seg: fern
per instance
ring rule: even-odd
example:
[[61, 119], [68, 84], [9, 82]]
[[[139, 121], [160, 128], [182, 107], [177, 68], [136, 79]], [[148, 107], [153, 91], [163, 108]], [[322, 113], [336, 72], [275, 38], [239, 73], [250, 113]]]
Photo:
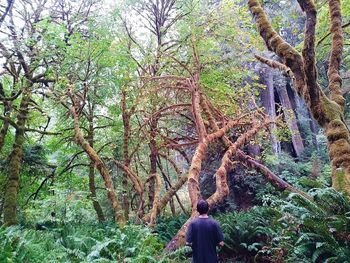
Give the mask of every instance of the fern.
[[164, 246], [159, 240], [157, 235], [152, 233], [147, 227], [142, 226], [128, 225], [121, 229], [116, 228], [114, 224], [108, 224], [100, 225], [94, 224], [88, 225], [68, 224], [54, 231], [38, 231], [31, 229], [16, 226], [7, 228], [0, 228], [0, 262], [30, 262], [32, 263], [41, 262], [123, 262], [125, 258], [137, 259], [137, 262], [148, 262], [150, 258], [154, 258], [162, 252]]
[[[291, 254], [308, 257], [313, 262], [346, 262], [350, 255], [350, 245], [348, 241], [340, 237], [339, 233], [348, 233], [350, 224], [348, 214], [350, 210], [350, 206], [348, 200], [341, 194], [332, 189], [313, 189], [308, 192], [314, 197], [315, 202], [312, 202], [299, 195], [292, 195], [290, 199], [292, 203], [287, 203], [282, 208], [283, 211], [289, 211], [295, 218], [297, 230], [295, 233], [290, 232], [291, 236], [295, 236], [297, 238], [295, 242], [291, 239], [291, 245], [295, 247]], [[301, 211], [304, 213], [301, 215]]]

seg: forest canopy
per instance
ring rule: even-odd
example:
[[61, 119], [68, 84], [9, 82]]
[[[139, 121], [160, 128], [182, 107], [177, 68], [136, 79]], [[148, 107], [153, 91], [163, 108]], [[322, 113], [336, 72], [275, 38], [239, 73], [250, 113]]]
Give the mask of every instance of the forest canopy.
[[350, 0], [311, 1], [305, 0], [282, 1], [184, 0], [126, 0], [122, 1], [92, 0], [6, 0], [0, 4], [0, 262], [177, 262], [190, 260], [190, 248], [184, 246], [187, 229], [191, 221], [198, 216], [196, 205], [203, 198], [209, 203], [209, 213], [222, 225], [226, 244], [219, 252], [220, 262], [347, 262], [350, 255], [350, 142], [348, 94], [350, 90]]

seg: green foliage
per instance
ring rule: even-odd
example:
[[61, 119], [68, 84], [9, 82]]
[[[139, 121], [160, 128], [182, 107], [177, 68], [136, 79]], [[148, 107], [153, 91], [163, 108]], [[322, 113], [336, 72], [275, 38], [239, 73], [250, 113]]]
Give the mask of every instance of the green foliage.
[[0, 229], [0, 262], [137, 262], [141, 263], [152, 262], [158, 262], [155, 256], [159, 255], [163, 248], [163, 244], [159, 241], [158, 237], [147, 228], [142, 226], [128, 225], [121, 229], [116, 228], [115, 224], [109, 224], [99, 225], [98, 224], [67, 224], [61, 227], [52, 229], [49, 231], [39, 231], [18, 226]]
[[71, 176], [71, 182], [74, 182], [74, 188], [67, 189], [65, 185], [57, 185], [54, 189], [53, 187], [49, 188], [49, 191], [55, 194], [47, 194], [44, 199], [33, 200], [21, 213], [21, 220], [23, 224], [30, 225], [34, 225], [35, 223], [54, 219], [51, 216], [51, 212], [55, 212], [55, 220], [61, 223], [84, 222], [94, 221], [95, 217], [95, 213], [92, 207], [92, 203], [89, 197], [89, 193], [85, 191], [79, 190], [80, 184], [85, 185], [87, 184], [87, 179], [76, 177], [78, 176]]
[[[185, 216], [159, 218], [154, 230], [143, 226], [129, 225], [120, 230], [113, 224], [92, 224], [96, 217], [88, 190], [87, 166], [90, 161], [73, 142], [72, 121], [67, 109], [70, 105], [66, 87], [71, 84], [73, 92], [80, 93], [85, 109], [79, 116], [80, 127], [86, 138], [88, 128], [87, 109], [94, 109], [92, 123], [95, 127], [94, 147], [104, 159], [112, 175], [118, 197], [123, 189], [121, 171], [112, 167], [105, 157], [123, 158], [122, 134], [124, 130], [120, 104], [120, 91], [126, 92], [126, 107], [129, 111], [135, 104], [135, 116], [131, 116], [129, 150], [138, 150], [133, 161], [142, 180], [148, 177], [148, 138], [139, 127], [144, 125], [155, 110], [180, 102], [183, 98], [165, 93], [149, 94], [153, 87], [143, 85], [155, 63], [159, 65], [158, 76], [172, 75], [189, 76], [176, 60], [192, 70], [193, 46], [198, 54], [201, 65], [200, 82], [205, 93], [226, 116], [236, 116], [246, 109], [252, 109], [250, 98], [257, 96], [260, 88], [252, 54], [263, 49], [262, 40], [258, 35], [246, 5], [229, 0], [217, 1], [178, 1], [178, 12], [188, 14], [177, 21], [164, 39], [170, 46], [159, 49], [155, 43], [155, 36], [148, 37], [138, 22], [135, 29], [134, 7], [142, 5], [143, 1], [130, 0], [119, 4], [121, 9], [100, 17], [96, 6], [86, 18], [69, 13], [70, 21], [49, 17], [50, 9], [23, 27], [19, 49], [25, 56], [34, 75], [43, 73], [45, 78], [53, 79], [56, 83], [35, 84], [26, 127], [36, 130], [60, 131], [60, 135], [48, 139], [35, 132], [26, 132], [18, 202], [19, 220], [24, 225], [0, 229], [0, 262], [183, 262], [188, 256], [189, 248], [182, 248], [174, 253], [163, 254], [162, 249], [186, 220]], [[306, 150], [303, 157], [296, 162], [289, 155], [274, 156], [265, 154], [264, 159], [282, 178], [297, 187], [306, 190], [316, 199], [313, 203], [296, 194], [285, 200], [269, 184], [266, 188], [261, 178], [247, 176], [231, 189], [236, 193], [252, 192], [263, 206], [242, 212], [234, 212], [217, 216], [225, 232], [226, 246], [221, 252], [239, 260], [253, 260], [260, 262], [266, 259], [278, 261], [283, 256], [287, 262], [343, 262], [349, 259], [350, 215], [349, 201], [331, 189], [315, 189], [329, 185], [330, 165], [326, 150], [326, 138], [322, 133], [317, 136], [319, 150], [313, 145], [308, 114], [297, 109], [300, 129], [305, 139]], [[274, 28], [299, 50], [302, 46], [303, 19], [299, 9], [293, 8], [293, 1], [264, 1], [267, 12], [271, 15]], [[10, 128], [1, 154], [0, 193], [5, 187], [7, 174], [6, 170], [12, 147], [15, 130]], [[23, 71], [19, 66], [20, 81], [16, 84], [12, 77], [13, 73], [4, 68], [0, 78], [6, 95], [15, 94], [22, 88]], [[172, 117], [171, 123], [162, 120], [159, 124], [159, 136], [163, 129], [176, 134], [179, 130], [187, 136], [192, 133], [187, 122]], [[318, 14], [317, 41], [329, 32], [328, 8], [325, 3], [317, 2]], [[101, 179], [96, 173], [97, 197], [107, 218], [112, 218], [112, 211]], [[330, 36], [317, 47], [317, 61], [327, 61], [330, 49]], [[350, 66], [349, 45], [345, 45], [342, 73], [347, 73]], [[342, 0], [344, 21], [349, 21], [350, 7], [349, 0]], [[14, 99], [9, 117], [15, 122], [20, 99]], [[290, 140], [290, 129], [283, 128], [276, 134], [280, 140]], [[36, 222], [50, 222], [47, 232], [32, 229]], [[321, 87], [326, 87], [328, 83], [323, 65], [319, 71]], [[121, 20], [123, 4], [130, 23], [130, 27]], [[9, 43], [12, 38], [4, 38], [10, 52], [16, 49]], [[27, 18], [32, 16], [29, 7], [24, 13]], [[62, 1], [74, 6], [80, 1]], [[157, 135], [157, 146], [162, 145], [162, 139]], [[16, 67], [21, 64], [11, 55]], [[16, 4], [14, 14], [21, 13]], [[346, 37], [350, 31], [348, 26], [344, 31]], [[284, 13], [286, 9], [292, 9], [288, 16]], [[51, 212], [55, 212], [55, 218], [51, 218]]]
[[[350, 243], [348, 237], [350, 230], [350, 203], [344, 196], [333, 189], [315, 189], [308, 192], [314, 197], [314, 202], [309, 201], [299, 195], [291, 195], [290, 199], [281, 208], [295, 218], [296, 222], [296, 232], [289, 232], [294, 248], [290, 253], [290, 257], [295, 258], [300, 258], [304, 257], [313, 262], [346, 262], [350, 256]], [[281, 220], [282, 223], [288, 224], [289, 222]]]
[[[300, 159], [302, 160], [296, 160], [286, 153], [282, 152], [277, 159], [275, 155], [265, 154], [264, 152], [264, 159], [268, 167], [271, 167], [274, 172], [281, 178], [297, 188], [307, 191], [313, 188], [320, 188], [329, 186], [330, 182], [331, 168], [328, 162], [328, 159], [324, 157], [317, 152], [313, 152], [309, 157], [305, 156]], [[262, 190], [266, 193], [266, 188]], [[274, 189], [271, 190], [274, 192]]]
[[311, 201], [297, 194], [292, 194], [286, 199], [270, 197], [263, 200], [270, 206], [255, 207], [248, 211], [223, 214], [217, 216], [224, 233], [226, 245], [221, 253], [227, 257], [248, 261], [254, 258], [255, 262], [281, 262], [282, 258], [284, 262], [346, 262], [350, 256], [350, 203], [344, 196], [333, 189], [312, 189], [308, 192], [315, 200]]
[[170, 216], [158, 218], [156, 226], [155, 231], [159, 236], [160, 240], [166, 243], [170, 241], [176, 234], [177, 232], [186, 221], [187, 220], [187, 216], [182, 214], [175, 217]]
[[231, 213], [218, 215], [216, 218], [220, 223], [225, 237], [225, 246], [222, 252], [229, 255], [235, 255], [241, 259], [246, 259], [254, 257], [262, 248], [270, 243], [272, 238], [276, 235], [276, 231], [279, 230], [272, 227], [276, 224], [276, 220], [280, 215], [279, 211], [266, 207], [255, 207], [250, 210], [242, 212], [233, 212]]

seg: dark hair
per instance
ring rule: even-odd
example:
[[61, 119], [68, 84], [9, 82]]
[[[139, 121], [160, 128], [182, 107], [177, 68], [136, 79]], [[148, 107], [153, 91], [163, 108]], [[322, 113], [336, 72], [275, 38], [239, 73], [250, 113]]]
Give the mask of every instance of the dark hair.
[[202, 215], [208, 213], [209, 207], [209, 205], [207, 201], [205, 200], [199, 200], [197, 204], [197, 210], [201, 216]]

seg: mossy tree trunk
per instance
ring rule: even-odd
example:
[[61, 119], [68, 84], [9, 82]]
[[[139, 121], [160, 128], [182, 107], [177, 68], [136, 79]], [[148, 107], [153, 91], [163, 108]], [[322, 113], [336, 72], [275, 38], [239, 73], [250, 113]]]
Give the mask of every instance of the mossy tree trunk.
[[12, 150], [9, 157], [8, 178], [5, 191], [4, 198], [4, 225], [12, 225], [16, 223], [16, 217], [17, 197], [19, 189], [20, 179], [20, 175], [21, 165], [23, 157], [23, 150], [22, 148], [25, 141], [25, 128], [26, 122], [28, 118], [28, 112], [29, 104], [31, 97], [30, 87], [25, 87], [22, 94], [22, 97], [17, 117], [15, 138]]
[[[124, 225], [125, 221], [124, 217], [120, 210], [120, 205], [115, 192], [112, 179], [108, 170], [105, 164], [96, 151], [90, 145], [85, 139], [82, 134], [80, 129], [78, 117], [76, 109], [74, 105], [70, 109], [73, 118], [74, 124], [75, 139], [77, 144], [82, 147], [82, 148], [89, 157], [92, 162], [93, 162], [97, 169], [100, 173], [104, 181], [107, 192], [107, 196], [111, 203], [113, 209], [116, 222], [120, 225]], [[74, 99], [71, 100], [74, 101]], [[80, 104], [75, 104], [78, 105]]]
[[[92, 203], [97, 215], [98, 220], [101, 222], [105, 220], [105, 217], [102, 209], [99, 202], [98, 202], [96, 193], [95, 176], [95, 164], [91, 159], [89, 166], [89, 188], [91, 196]], [[89, 102], [89, 113], [88, 118], [89, 126], [88, 131], [87, 140], [91, 148], [95, 147], [94, 146], [94, 112], [95, 106], [94, 102]]]
[[10, 125], [9, 118], [11, 107], [11, 102], [4, 98], [6, 97], [3, 87], [2, 83], [0, 83], [0, 100], [3, 104], [4, 106], [3, 119], [2, 117], [3, 122], [0, 131], [0, 153], [5, 143], [5, 138], [7, 134]]
[[89, 165], [89, 188], [91, 196], [92, 203], [97, 216], [99, 222], [101, 222], [105, 221], [105, 219], [103, 211], [100, 204], [97, 199], [95, 181], [95, 165], [93, 161], [91, 161]]
[[[124, 129], [123, 134], [123, 152], [124, 164], [128, 169], [131, 161], [130, 158], [129, 149], [130, 127], [130, 116], [128, 110], [127, 112], [126, 98], [127, 94], [125, 90], [123, 90], [122, 93], [121, 105], [122, 111], [122, 117]], [[122, 196], [123, 200], [124, 216], [127, 221], [129, 218], [129, 210], [130, 204], [128, 194], [128, 175], [125, 171], [123, 174], [122, 184], [123, 186], [123, 192]]]
[[118, 168], [122, 169], [124, 174], [126, 174], [133, 184], [134, 187], [139, 197], [139, 201], [137, 215], [137, 220], [143, 217], [144, 196], [144, 185], [143, 183], [137, 174], [133, 172], [130, 168], [123, 163], [118, 161], [115, 159], [113, 159], [113, 161]]
[[274, 52], [283, 60], [283, 64], [276, 61], [269, 60], [269, 65], [280, 69], [284, 68], [292, 76], [294, 87], [298, 94], [306, 103], [312, 115], [317, 122], [325, 131], [328, 143], [328, 149], [331, 161], [332, 169], [332, 186], [337, 190], [343, 192], [350, 197], [350, 135], [349, 130], [344, 120], [344, 114], [345, 100], [342, 93], [342, 80], [339, 73], [343, 47], [343, 37], [340, 0], [330, 0], [329, 3], [332, 41], [331, 52], [329, 63], [328, 74], [329, 85], [328, 83], [329, 96], [326, 96], [318, 84], [315, 57], [315, 32], [317, 11], [313, 1], [309, 0], [297, 0], [306, 16], [304, 42], [304, 46], [301, 54], [284, 40], [273, 28], [260, 4], [258, 0], [248, 0], [249, 8], [256, 20], [258, 30], [266, 45], [269, 50]]
[[154, 206], [156, 193], [157, 173], [157, 155], [158, 149], [157, 151], [156, 137], [157, 121], [157, 117], [155, 116], [156, 117], [151, 117], [150, 124], [150, 139], [149, 144], [150, 152], [149, 156], [150, 160], [150, 176], [148, 181], [149, 185], [148, 190], [149, 206], [150, 210]]

